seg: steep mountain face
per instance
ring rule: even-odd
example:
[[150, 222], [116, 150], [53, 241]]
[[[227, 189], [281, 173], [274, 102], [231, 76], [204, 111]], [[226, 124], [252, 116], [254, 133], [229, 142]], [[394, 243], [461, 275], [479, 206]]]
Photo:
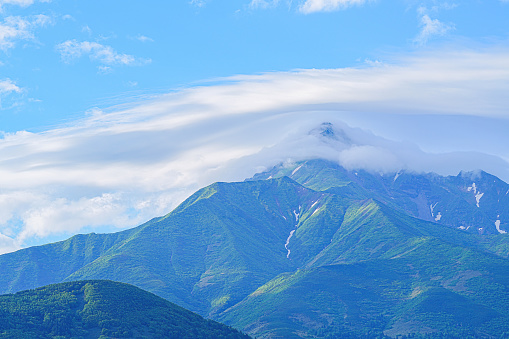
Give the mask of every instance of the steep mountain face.
[[131, 338], [137, 337], [164, 338], [248, 338], [248, 336], [226, 326], [204, 318], [152, 294], [130, 285], [109, 281], [92, 280], [57, 284], [9, 295], [0, 296], [0, 337], [5, 338]]
[[375, 337], [404, 335], [417, 333], [426, 334], [439, 333], [447, 338], [484, 337], [497, 337], [509, 329], [507, 322], [509, 315], [508, 310], [509, 262], [506, 258], [495, 256], [476, 242], [477, 235], [467, 234], [435, 224], [414, 219], [392, 212], [387, 207], [370, 202], [356, 210], [360, 213], [355, 217], [348, 215], [329, 245], [303, 268], [295, 272], [282, 274], [260, 287], [241, 302], [224, 312], [218, 319], [261, 337], [291, 338], [308, 337]]
[[[155, 219], [137, 228], [113, 235], [91, 235], [74, 237], [67, 241], [28, 249], [0, 256], [0, 270], [10, 273], [0, 277], [1, 292], [5, 293], [67, 280], [86, 279], [107, 279], [130, 283], [155, 293], [201, 314], [213, 314], [240, 301], [253, 290], [281, 272], [296, 270], [297, 263], [289, 259], [285, 243], [300, 221], [304, 221], [313, 205], [333, 204], [336, 199], [331, 195], [307, 189], [287, 178], [275, 180], [227, 184], [217, 183], [199, 191], [167, 216]], [[317, 251], [315, 244], [309, 243], [310, 251]], [[117, 240], [110, 243], [109, 239], [114, 236]]]
[[362, 170], [354, 171], [348, 171], [336, 164], [321, 160], [312, 160], [290, 166], [281, 166], [255, 176], [256, 180], [286, 176], [307, 187], [315, 190], [335, 193], [340, 188], [346, 188], [362, 196], [375, 198], [387, 205], [417, 218], [458, 228], [471, 233], [488, 234], [505, 234], [509, 229], [509, 185], [498, 178], [485, 172], [463, 172], [455, 176], [444, 177], [433, 173], [425, 174], [417, 174], [403, 171], [390, 174], [374, 174]]
[[443, 177], [433, 174], [420, 175], [409, 173], [385, 175], [348, 171], [333, 163], [321, 160], [312, 160], [289, 166], [277, 167], [248, 181], [237, 183], [217, 183], [198, 191], [169, 214], [130, 230], [113, 234], [77, 236], [63, 242], [31, 248], [0, 256], [0, 292], [4, 293], [64, 281], [92, 279], [107, 279], [129, 283], [147, 290], [200, 314], [226, 323], [260, 338], [393, 336], [416, 333], [453, 337], [476, 336], [498, 336], [509, 331], [509, 237], [504, 233], [509, 214], [508, 185], [487, 173], [461, 174], [456, 177]]

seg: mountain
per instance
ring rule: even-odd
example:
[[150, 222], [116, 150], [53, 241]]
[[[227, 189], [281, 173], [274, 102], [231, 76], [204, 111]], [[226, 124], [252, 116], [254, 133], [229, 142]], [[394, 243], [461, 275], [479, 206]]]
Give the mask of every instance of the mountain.
[[439, 225], [408, 219], [394, 213], [376, 202], [368, 202], [363, 206], [354, 208], [355, 217], [348, 212], [343, 223], [329, 245], [303, 268], [295, 272], [281, 274], [257, 289], [241, 302], [224, 312], [218, 319], [231, 325], [262, 337], [290, 338], [309, 337], [373, 337], [405, 335], [415, 333], [436, 333], [448, 338], [483, 337], [498, 337], [509, 330], [508, 294], [509, 280], [509, 260], [496, 256], [477, 246], [470, 235], [451, 230], [441, 233]]
[[389, 174], [379, 173], [375, 174], [362, 170], [349, 171], [336, 164], [319, 160], [312, 160], [297, 164], [275, 167], [270, 171], [256, 175], [254, 179], [259, 180], [287, 176], [306, 187], [316, 190], [334, 193], [340, 189], [348, 188], [350, 192], [358, 194], [358, 198], [371, 197], [379, 200], [387, 205], [417, 218], [459, 228], [468, 232], [483, 234], [503, 234], [509, 231], [509, 185], [498, 178], [483, 171], [473, 172], [462, 172], [456, 176], [443, 177], [434, 173], [420, 174], [402, 171]]
[[0, 296], [0, 337], [5, 338], [126, 338], [140, 337], [161, 338], [248, 338], [248, 336], [228, 327], [195, 314], [150, 293], [130, 285], [109, 281], [94, 280], [86, 281], [62, 283], [31, 290]]
[[101, 235], [93, 234], [76, 236], [66, 241], [27, 249], [0, 256], [0, 269], [7, 274], [0, 275], [0, 291], [5, 293], [63, 281], [82, 279], [106, 279], [131, 283], [203, 315], [210, 315], [241, 300], [254, 289], [281, 272], [296, 270], [296, 264], [288, 259], [284, 243], [296, 224], [294, 211], [298, 211], [308, 201], [315, 201], [324, 194], [307, 189], [287, 178], [274, 180], [228, 184], [217, 183], [199, 191], [166, 216], [154, 219], [136, 228], [112, 235]]
[[332, 162], [321, 160], [310, 160], [291, 165], [279, 166], [244, 182], [213, 184], [198, 191], [167, 215], [150, 221], [133, 229], [113, 234], [78, 235], [62, 242], [25, 249], [0, 256], [0, 294], [66, 281], [104, 279], [124, 282], [137, 286], [202, 315], [225, 323], [260, 338], [366, 337], [408, 335], [459, 337], [499, 337], [509, 332], [509, 239], [505, 231], [509, 215], [508, 184], [486, 173], [462, 173], [452, 177], [404, 172], [384, 174], [347, 170]]

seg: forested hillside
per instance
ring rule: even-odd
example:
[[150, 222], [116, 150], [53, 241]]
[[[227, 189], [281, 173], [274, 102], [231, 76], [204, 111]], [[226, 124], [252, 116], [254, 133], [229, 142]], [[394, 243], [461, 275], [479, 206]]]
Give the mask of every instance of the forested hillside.
[[0, 338], [7, 338], [104, 338], [211, 338], [250, 338], [233, 329], [195, 314], [141, 289], [126, 284], [109, 281], [81, 281], [57, 284], [31, 290], [0, 296]]

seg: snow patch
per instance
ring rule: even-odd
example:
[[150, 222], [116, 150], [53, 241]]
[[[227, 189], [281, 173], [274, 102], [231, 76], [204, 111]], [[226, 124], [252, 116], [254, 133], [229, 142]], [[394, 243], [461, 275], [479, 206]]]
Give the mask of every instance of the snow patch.
[[301, 169], [303, 165], [298, 166], [296, 169], [294, 169], [291, 175], [293, 176], [297, 171]]
[[288, 252], [287, 253], [287, 257], [288, 259], [291, 252], [289, 248], [288, 250], [288, 247], [290, 240], [295, 232], [297, 230], [292, 230], [289, 235], [287, 239], [285, 244], [285, 248]]
[[468, 187], [467, 190], [469, 191], [473, 191], [475, 193], [477, 192], [477, 188], [475, 183], [473, 183], [472, 186]]
[[481, 198], [483, 197], [484, 193], [482, 193], [478, 192], [475, 196], [476, 200], [476, 203], [477, 207], [480, 207], [479, 204]]
[[496, 220], [495, 223], [496, 228], [499, 233], [502, 234], [506, 234], [507, 232], [503, 230], [500, 229], [500, 225], [501, 221], [500, 220]]
[[311, 216], [312, 216], [316, 213], [322, 208], [320, 207], [318, 208], [313, 212]]
[[394, 183], [397, 179], [398, 179], [401, 174], [400, 172], [397, 172], [393, 180]]
[[441, 212], [438, 212], [437, 217], [436, 215], [435, 221], [440, 221], [442, 217]]
[[299, 221], [300, 211], [301, 213], [301, 207], [299, 204], [299, 209], [297, 210], [299, 210], [298, 214], [296, 210], [293, 210], [293, 211], [296, 221]]
[[478, 188], [475, 183], [472, 183], [472, 186], [468, 187], [467, 190], [468, 192], [473, 191], [475, 195], [476, 203], [476, 204], [478, 208], [480, 207], [479, 203], [481, 198], [483, 197], [484, 193], [481, 193], [478, 189]]
[[434, 204], [435, 205], [431, 204], [430, 207], [431, 216], [434, 217], [434, 209], [438, 203], [438, 202]]

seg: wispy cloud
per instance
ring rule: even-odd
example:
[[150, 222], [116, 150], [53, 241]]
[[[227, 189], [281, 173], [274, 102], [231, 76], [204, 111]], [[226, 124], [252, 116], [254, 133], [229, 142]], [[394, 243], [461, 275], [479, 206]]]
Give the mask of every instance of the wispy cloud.
[[86, 25], [84, 26], [83, 26], [81, 31], [84, 33], [89, 34], [87, 35], [92, 35], [92, 33], [93, 33], [91, 28], [87, 25]]
[[207, 1], [208, 0], [190, 0], [189, 3], [189, 4], [193, 5], [197, 7], [204, 7], [206, 5]]
[[42, 14], [24, 18], [17, 16], [10, 16], [5, 18], [3, 22], [0, 23], [0, 49], [5, 51], [14, 47], [17, 40], [31, 40], [35, 39], [34, 32], [36, 28], [43, 27], [51, 23], [52, 21], [50, 17]]
[[[36, 1], [32, 0], [0, 0], [0, 11], [2, 11], [4, 5], [12, 5], [24, 7], [27, 7], [31, 5]], [[51, 2], [51, 0], [40, 0], [40, 2]]]
[[109, 66], [120, 65], [128, 66], [141, 65], [151, 62], [149, 61], [151, 60], [138, 58], [132, 55], [119, 53], [110, 46], [101, 44], [96, 42], [84, 41], [80, 42], [76, 40], [67, 40], [56, 47], [62, 58], [66, 62], [70, 62], [83, 56], [84, 55], [88, 55], [90, 59]]
[[0, 80], [0, 94], [8, 94], [13, 92], [18, 93], [19, 93], [23, 90], [15, 84], [11, 79], [2, 79], [4, 80]]
[[13, 239], [5, 235], [0, 232], [0, 253], [5, 253], [15, 251], [19, 249], [20, 249], [20, 247], [18, 243]]
[[[455, 29], [454, 25], [444, 23], [437, 19], [433, 19], [429, 16], [427, 8], [423, 7], [418, 8], [418, 13], [420, 17], [420, 31], [418, 35], [415, 39], [415, 42], [421, 45], [423, 45], [427, 43], [429, 39], [435, 36], [442, 36], [446, 35], [450, 31]], [[456, 6], [448, 5], [447, 9], [451, 9]], [[433, 11], [437, 11], [439, 9], [435, 7]]]
[[249, 8], [254, 9], [263, 9], [272, 8], [278, 6], [279, 2], [279, 0], [252, 0], [249, 5]]
[[361, 5], [365, 4], [369, 0], [306, 0], [299, 8], [301, 12], [307, 14], [317, 12], [328, 12], [345, 9], [352, 6]]
[[147, 42], [153, 42], [155, 41], [151, 38], [143, 35], [137, 35], [135, 39], [139, 41], [144, 43]]
[[21, 88], [14, 82], [11, 79], [7, 78], [8, 79], [4, 79], [0, 80], [0, 109], [3, 109], [4, 104], [3, 100], [7, 97], [14, 93], [18, 93], [18, 94], [23, 92], [23, 89]]
[[[129, 227], [168, 212], [196, 189], [216, 181], [241, 180], [278, 163], [316, 157], [330, 159], [347, 167], [383, 171], [395, 171], [401, 168], [417, 171], [436, 171], [443, 174], [455, 174], [460, 170], [485, 169], [507, 180], [509, 176], [508, 164], [502, 158], [509, 158], [506, 147], [494, 148], [494, 144], [508, 144], [505, 135], [492, 136], [491, 131], [475, 130], [469, 136], [479, 140], [485, 135], [490, 147], [483, 148], [485, 154], [473, 152], [438, 154], [427, 153], [411, 142], [395, 142], [361, 129], [349, 127], [342, 122], [347, 112], [362, 121], [362, 117], [375, 114], [389, 124], [398, 125], [401, 118], [409, 115], [445, 117], [456, 117], [463, 122], [468, 116], [492, 119], [499, 126], [508, 125], [509, 87], [509, 49], [483, 51], [455, 50], [409, 56], [390, 63], [378, 63], [364, 67], [324, 70], [304, 70], [227, 78], [214, 85], [190, 88], [164, 95], [155, 100], [121, 109], [95, 109], [83, 119], [64, 127], [40, 133], [19, 132], [5, 135], [0, 142], [0, 203], [0, 233], [13, 240], [2, 238], [5, 243], [25, 244], [35, 237], [72, 233], [104, 226]], [[336, 129], [342, 129], [351, 142], [325, 140], [312, 130], [325, 121], [333, 122]], [[451, 140], [450, 130], [445, 137], [434, 130], [434, 139]], [[11, 235], [1, 230], [15, 229], [15, 225], [22, 226]], [[453, 139], [459, 146], [465, 141]], [[15, 247], [5, 245], [4, 252]]]

